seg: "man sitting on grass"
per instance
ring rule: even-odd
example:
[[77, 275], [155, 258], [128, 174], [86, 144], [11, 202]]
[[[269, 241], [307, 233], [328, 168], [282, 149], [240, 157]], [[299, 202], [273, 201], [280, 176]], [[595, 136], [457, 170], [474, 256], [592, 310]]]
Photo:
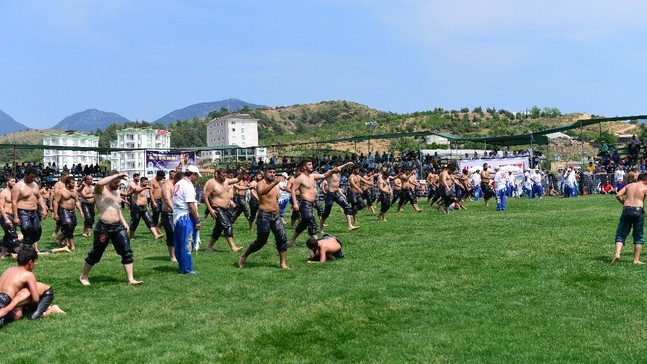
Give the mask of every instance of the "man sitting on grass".
[[615, 265], [620, 259], [621, 250], [625, 243], [625, 239], [633, 227], [634, 258], [633, 259], [633, 264], [644, 264], [639, 260], [642, 247], [644, 240], [644, 200], [647, 195], [647, 172], [644, 172], [639, 175], [637, 183], [628, 184], [619, 191], [616, 195], [617, 200], [624, 206], [621, 214], [616, 233], [615, 244], [615, 255], [610, 265]]
[[[35, 266], [38, 254], [34, 248], [30, 246], [23, 246], [19, 249], [17, 258], [18, 266], [9, 268], [0, 276], [0, 308], [12, 309], [16, 306], [20, 306], [31, 304], [30, 310], [28, 314], [30, 319], [38, 319], [46, 316], [52, 313], [64, 313], [57, 305], [49, 305], [53, 302], [54, 295], [51, 287], [42, 283], [37, 282], [33, 270]], [[8, 313], [3, 311], [4, 317], [0, 318], [0, 327], [7, 323], [20, 318], [21, 314], [16, 309]]]
[[310, 238], [305, 245], [312, 250], [308, 263], [323, 263], [327, 260], [333, 260], [343, 258], [342, 245], [340, 241], [334, 236], [326, 234], [319, 238]]

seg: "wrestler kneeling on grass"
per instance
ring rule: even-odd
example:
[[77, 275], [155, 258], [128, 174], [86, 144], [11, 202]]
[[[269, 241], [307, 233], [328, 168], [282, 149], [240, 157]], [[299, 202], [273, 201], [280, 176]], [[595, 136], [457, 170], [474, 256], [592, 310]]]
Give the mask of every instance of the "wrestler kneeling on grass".
[[332, 260], [344, 258], [344, 255], [342, 251], [342, 245], [338, 238], [332, 235], [325, 234], [320, 238], [310, 238], [305, 245], [312, 250], [308, 263], [322, 263], [328, 260]]

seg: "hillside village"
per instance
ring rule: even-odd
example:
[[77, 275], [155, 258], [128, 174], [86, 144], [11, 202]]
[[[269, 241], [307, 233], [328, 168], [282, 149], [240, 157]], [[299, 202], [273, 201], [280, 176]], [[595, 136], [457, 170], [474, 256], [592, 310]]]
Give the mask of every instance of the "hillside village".
[[[346, 101], [328, 101], [316, 103], [278, 107], [258, 107], [254, 109], [243, 106], [239, 112], [257, 120], [257, 142], [259, 146], [273, 146], [266, 153], [293, 153], [312, 150], [315, 146], [328, 153], [348, 153], [367, 154], [372, 151], [404, 152], [410, 149], [448, 148], [447, 142], [436, 142], [428, 146], [423, 139], [410, 137], [385, 139], [370, 139], [356, 142], [321, 143], [328, 140], [358, 136], [427, 131], [465, 136], [494, 136], [523, 134], [535, 132], [581, 120], [587, 120], [593, 117], [585, 113], [575, 113], [563, 115], [556, 109], [538, 108], [522, 113], [513, 113], [503, 110], [473, 108], [475, 109], [447, 110], [440, 108], [428, 111], [405, 114], [398, 114], [379, 111], [360, 104]], [[642, 140], [645, 136], [645, 128], [642, 123], [614, 121], [566, 131], [561, 137], [553, 136], [549, 145], [540, 148], [551, 159], [577, 159], [595, 155], [597, 147], [601, 141], [622, 146], [623, 141], [633, 134], [638, 135]], [[170, 148], [207, 147], [207, 125], [211, 120], [229, 115], [229, 111], [222, 107], [221, 110], [211, 112], [207, 117], [178, 121], [165, 126], [160, 123], [132, 122], [121, 125], [115, 124], [91, 134], [99, 136], [98, 146], [106, 147], [116, 140], [116, 133], [124, 127], [168, 131]], [[43, 136], [61, 134], [62, 130], [48, 129], [23, 131], [0, 136], [0, 143], [43, 144]], [[17, 160], [43, 162], [43, 150], [17, 150]], [[0, 163], [13, 162], [13, 149], [0, 149]], [[485, 146], [466, 143], [451, 148], [482, 148]]]

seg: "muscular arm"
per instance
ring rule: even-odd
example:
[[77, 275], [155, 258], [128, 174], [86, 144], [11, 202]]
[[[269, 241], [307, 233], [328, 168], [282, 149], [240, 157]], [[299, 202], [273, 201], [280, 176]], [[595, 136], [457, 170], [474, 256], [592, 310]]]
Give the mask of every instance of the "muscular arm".
[[210, 197], [213, 191], [213, 186], [212, 179], [205, 184], [204, 189], [204, 201], [211, 216], [215, 218], [215, 212], [212, 206], [211, 207]]
[[271, 184], [266, 184], [265, 188], [260, 189], [261, 185], [261, 183], [257, 184], [256, 191], [257, 192], [259, 196], [265, 195], [271, 191], [280, 181], [279, 179], [275, 179]]
[[199, 213], [198, 213], [196, 205], [193, 203], [188, 203], [189, 211], [192, 216], [194, 219], [194, 221], [198, 221], [195, 225], [195, 229], [200, 231], [201, 225], [199, 221]]
[[161, 195], [162, 193], [162, 198], [166, 203], [168, 207], [172, 212], [173, 210], [173, 204], [170, 191], [169, 191], [167, 187], [163, 186], [162, 185]]
[[122, 179], [126, 177], [126, 174], [122, 173], [118, 174], [116, 174], [111, 176], [105, 177], [99, 180], [96, 185], [94, 189], [95, 196], [97, 194], [101, 194], [104, 187], [109, 184], [113, 181]]
[[58, 212], [58, 207], [60, 203], [61, 198], [61, 194], [59, 192], [54, 199], [53, 204], [53, 216], [56, 221], [60, 220], [59, 219]]
[[626, 186], [621, 189], [621, 190], [617, 192], [616, 197], [616, 198], [620, 203], [624, 205], [624, 201], [623, 197], [626, 193]]
[[299, 207], [298, 205], [297, 196], [296, 192], [301, 184], [300, 180], [298, 178], [293, 181], [292, 186], [290, 190], [291, 196], [292, 194], [293, 207], [295, 211], [298, 211]]
[[14, 223], [19, 226], [19, 221], [17, 211], [18, 200], [20, 192], [19, 189], [18, 185], [16, 184], [12, 190], [11, 193], [12, 209], [12, 213], [14, 217]]
[[30, 293], [32, 302], [35, 303], [39, 302], [40, 296], [38, 292], [36, 279], [34, 274], [30, 272], [28, 273], [27, 274], [27, 286], [29, 293]]
[[85, 217], [84, 213], [79, 200], [78, 195], [75, 195], [74, 200], [75, 198], [75, 205], [78, 210], [80, 213], [81, 218], [84, 219]]
[[[4, 207], [5, 205], [5, 203], [4, 190], [3, 193], [0, 193], [0, 214], [2, 218], [5, 222], [9, 221]], [[8, 224], [6, 225], [11, 225], [11, 222]]]

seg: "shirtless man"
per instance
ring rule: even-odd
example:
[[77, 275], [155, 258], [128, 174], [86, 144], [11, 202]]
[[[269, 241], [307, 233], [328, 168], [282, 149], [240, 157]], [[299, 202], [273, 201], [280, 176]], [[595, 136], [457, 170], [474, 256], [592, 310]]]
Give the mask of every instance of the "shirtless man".
[[307, 247], [313, 250], [307, 263], [323, 263], [329, 260], [333, 260], [345, 257], [344, 256], [341, 243], [335, 236], [329, 235], [325, 235], [318, 239], [312, 238], [307, 241]]
[[250, 215], [246, 203], [246, 198], [247, 190], [251, 189], [250, 185], [244, 178], [237, 183], [233, 185], [234, 191], [233, 200], [235, 204], [235, 211], [234, 215], [232, 219], [232, 224], [234, 224], [238, 217], [243, 213], [251, 227]]
[[54, 201], [54, 210], [53, 212], [55, 221], [61, 221], [61, 231], [57, 239], [57, 243], [59, 247], [63, 247], [63, 240], [65, 239], [67, 247], [71, 250], [75, 250], [74, 239], [74, 230], [77, 224], [75, 209], [76, 208], [80, 211], [82, 220], [85, 218], [84, 213], [81, 207], [75, 187], [75, 182], [73, 177], [67, 177], [65, 186], [66, 188], [59, 191]]
[[455, 166], [451, 164], [446, 167], [442, 171], [439, 176], [439, 183], [440, 195], [442, 198], [442, 204], [439, 206], [444, 214], [449, 214], [449, 208], [455, 201], [455, 192], [453, 175], [455, 171]]
[[436, 189], [438, 178], [434, 172], [433, 169], [430, 169], [427, 174], [426, 178], [425, 179], [427, 186], [427, 199], [426, 203], [429, 204], [434, 197], [436, 197], [436, 193], [437, 191]]
[[52, 191], [50, 185], [46, 183], [43, 183], [40, 190], [41, 195], [49, 212], [52, 208]]
[[488, 169], [489, 167], [488, 163], [483, 163], [483, 169], [480, 174], [481, 180], [481, 188], [483, 195], [484, 202], [484, 206], [489, 206], [489, 199], [494, 196], [494, 192], [492, 187], [490, 184], [492, 178]]
[[130, 240], [133, 240], [135, 232], [138, 226], [140, 219], [143, 219], [155, 239], [161, 239], [164, 235], [159, 233], [150, 215], [148, 208], [148, 198], [147, 193], [150, 188], [148, 184], [148, 177], [141, 177], [140, 182], [138, 186], [133, 187], [133, 196], [132, 200], [134, 204], [131, 208]]
[[[352, 219], [353, 211], [341, 190], [340, 185], [340, 177], [338, 173], [333, 173], [322, 182], [322, 189], [325, 190], [325, 206], [324, 211], [321, 217], [320, 228], [320, 233], [324, 233], [325, 222], [331, 213], [332, 207], [335, 202], [343, 209], [347, 222], [349, 232], [357, 229], [360, 227], [352, 225]], [[340, 170], [346, 167], [353, 164], [352, 161], [336, 167]]]
[[161, 218], [161, 222], [166, 234], [166, 243], [168, 250], [170, 259], [173, 263], [178, 261], [175, 255], [174, 242], [173, 202], [173, 188], [175, 184], [183, 178], [183, 173], [172, 171], [169, 174], [169, 179], [164, 182], [161, 187], [162, 201], [161, 208], [162, 206]]
[[[52, 202], [56, 197], [58, 191], [65, 188], [65, 180], [69, 175], [69, 171], [65, 170], [61, 172], [60, 179], [55, 183], [51, 192], [51, 196], [50, 197]], [[52, 237], [57, 237], [58, 234], [61, 227], [61, 223], [57, 220], [55, 229], [53, 233], [52, 232]]]
[[639, 177], [638, 169], [634, 167], [635, 168], [631, 168], [629, 172], [627, 173], [626, 178], [627, 184], [633, 183], [637, 181], [638, 175]]
[[[51, 306], [54, 296], [52, 288], [37, 281], [33, 272], [38, 256], [37, 252], [33, 247], [23, 246], [18, 251], [17, 266], [9, 268], [0, 276], [0, 307], [7, 308], [11, 306], [23, 305], [27, 302], [33, 303], [36, 307], [29, 315], [29, 319], [38, 319], [47, 316], [52, 313], [65, 313], [56, 305]], [[6, 323], [11, 321], [15, 318], [13, 314], [8, 314], [0, 320], [0, 328]]]
[[350, 189], [349, 195], [349, 199], [352, 207], [352, 214], [353, 222], [357, 224], [357, 219], [356, 215], [358, 211], [363, 209], [366, 206], [362, 197], [362, 192], [361, 183], [368, 183], [359, 173], [359, 166], [354, 166], [348, 180]]
[[92, 228], [94, 224], [95, 218], [94, 188], [93, 183], [93, 178], [90, 174], [83, 177], [83, 178], [81, 183], [77, 189], [79, 196], [80, 203], [82, 210], [82, 214], [84, 217], [84, 229], [82, 235], [87, 237], [91, 236], [92, 232]]
[[228, 211], [231, 205], [231, 194], [230, 185], [240, 182], [245, 177], [247, 165], [244, 165], [237, 178], [227, 178], [226, 172], [223, 168], [216, 171], [214, 178], [208, 181], [204, 189], [205, 203], [210, 214], [216, 221], [216, 223], [212, 232], [211, 239], [205, 251], [213, 251], [213, 246], [223, 233], [229, 245], [232, 252], [238, 252], [244, 248], [235, 246], [233, 239], [233, 230]]
[[0, 258], [3, 258], [8, 255], [17, 248], [19, 244], [17, 231], [13, 221], [11, 194], [12, 190], [16, 183], [14, 176], [6, 176], [6, 187], [0, 194], [0, 211], [1, 217], [0, 222], [5, 234], [2, 241], [2, 251], [0, 254]]
[[359, 182], [362, 190], [362, 198], [366, 199], [366, 204], [369, 210], [375, 215], [375, 208], [373, 205], [374, 201], [374, 197], [372, 189], [375, 187], [374, 180], [374, 170], [369, 170], [363, 178], [363, 181]]
[[278, 203], [279, 188], [278, 183], [282, 182], [282, 177], [277, 178], [275, 168], [268, 165], [265, 171], [263, 180], [256, 184], [256, 192], [259, 199], [259, 208], [257, 222], [257, 237], [250, 245], [246, 251], [241, 256], [238, 263], [239, 268], [243, 268], [247, 258], [253, 253], [261, 249], [267, 242], [271, 230], [275, 238], [276, 248], [279, 254], [281, 269], [289, 269], [286, 263], [287, 244], [287, 238], [284, 225], [281, 218]]
[[249, 202], [250, 212], [249, 222], [250, 226], [250, 231], [253, 231], [253, 223], [256, 218], [257, 213], [259, 209], [259, 197], [256, 188], [259, 182], [262, 181], [264, 176], [262, 172], [257, 172], [254, 179], [249, 183], [250, 191], [250, 198]]
[[393, 193], [389, 179], [389, 173], [386, 168], [382, 168], [380, 176], [378, 179], [378, 187], [380, 191], [380, 197], [381, 207], [380, 212], [378, 215], [378, 219], [386, 222], [385, 214], [389, 209], [391, 200]]
[[[325, 179], [334, 173], [339, 173], [340, 169], [336, 167], [327, 171], [323, 174], [316, 173], [312, 173], [314, 169], [311, 159], [306, 159], [300, 163], [299, 168], [301, 174], [295, 179], [291, 191], [293, 204], [295, 210], [300, 212], [301, 216], [301, 220], [295, 229], [294, 233], [289, 243], [290, 246], [296, 246], [295, 242], [299, 234], [307, 228], [308, 234], [312, 237], [317, 238], [317, 224], [313, 212], [314, 205], [317, 197], [317, 186], [316, 181], [320, 179]], [[297, 192], [301, 198], [300, 205], [297, 200]]]
[[[290, 191], [290, 197], [289, 201], [292, 206], [291, 220], [290, 224], [290, 228], [294, 228], [295, 224], [300, 218], [300, 213], [298, 209], [295, 209], [295, 205], [292, 199], [292, 193], [291, 193], [294, 182], [301, 174], [301, 170], [296, 170], [294, 174], [288, 178], [286, 188], [289, 193]], [[297, 191], [297, 207], [301, 200], [300, 193]]]
[[647, 172], [644, 172], [639, 175], [636, 183], [629, 184], [622, 188], [616, 195], [617, 200], [624, 206], [620, 218], [616, 232], [615, 243], [615, 255], [610, 265], [615, 265], [620, 259], [621, 250], [625, 243], [625, 239], [628, 235], [631, 229], [633, 229], [634, 254], [633, 261], [634, 264], [644, 264], [639, 260], [644, 238], [644, 200], [647, 195]]
[[133, 195], [140, 182], [140, 176], [138, 173], [134, 173], [136, 174], [133, 174], [133, 179], [127, 184], [125, 193], [122, 193], [122, 197], [123, 196], [127, 198], [127, 203], [132, 213], [132, 210], [134, 206], [134, 202]]
[[120, 210], [120, 205], [122, 200], [119, 192], [121, 180], [126, 178], [127, 175], [114, 170], [109, 172], [107, 177], [100, 179], [97, 183], [94, 190], [97, 209], [99, 213], [98, 218], [99, 220], [95, 226], [93, 247], [89, 252], [86, 258], [82, 274], [79, 278], [80, 283], [85, 286], [89, 286], [90, 282], [88, 277], [89, 273], [93, 266], [99, 262], [109, 242], [111, 241], [116, 251], [121, 257], [121, 261], [124, 267], [129, 284], [140, 284], [144, 282], [135, 280], [133, 276], [133, 256], [128, 235], [128, 231], [129, 227]]
[[397, 202], [400, 197], [401, 192], [402, 188], [402, 182], [400, 178], [399, 177], [402, 173], [403, 172], [399, 169], [395, 178], [393, 178], [393, 198], [391, 202], [392, 207], [396, 202]]
[[401, 212], [408, 201], [414, 208], [417, 213], [423, 211], [418, 207], [416, 194], [415, 193], [415, 187], [419, 186], [414, 169], [408, 167], [405, 169], [405, 173], [398, 176], [402, 184], [401, 185], [400, 200], [398, 204], [397, 212]]
[[161, 184], [163, 183], [166, 176], [164, 170], [158, 170], [155, 177], [149, 182], [151, 199], [150, 197], [152, 212], [152, 220], [154, 225], [158, 231], [162, 229], [160, 219], [162, 201]]
[[24, 178], [13, 187], [11, 199], [12, 201], [12, 210], [14, 218], [13, 222], [15, 226], [20, 226], [23, 237], [23, 245], [34, 245], [39, 241], [42, 233], [42, 229], [36, 206], [40, 205], [43, 219], [47, 216], [48, 212], [42, 197], [37, 183], [34, 181], [36, 177], [36, 170], [31, 166], [26, 166], [24, 174]]

